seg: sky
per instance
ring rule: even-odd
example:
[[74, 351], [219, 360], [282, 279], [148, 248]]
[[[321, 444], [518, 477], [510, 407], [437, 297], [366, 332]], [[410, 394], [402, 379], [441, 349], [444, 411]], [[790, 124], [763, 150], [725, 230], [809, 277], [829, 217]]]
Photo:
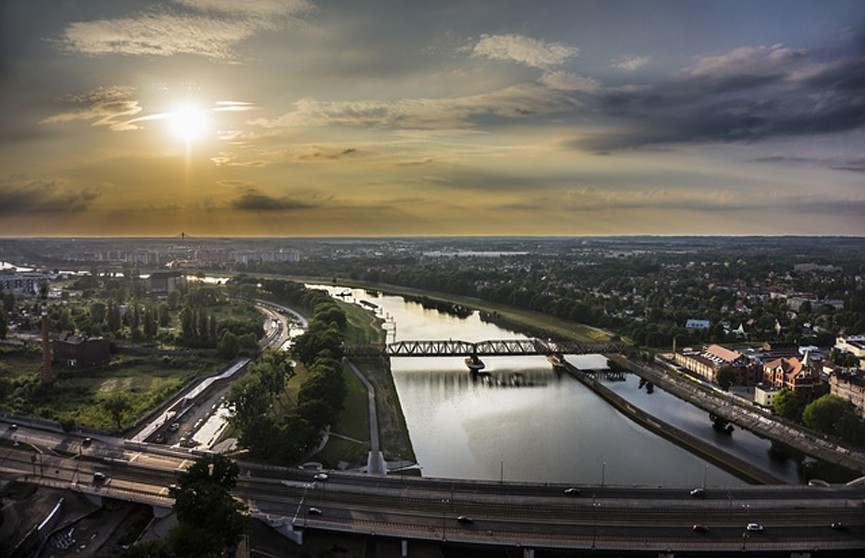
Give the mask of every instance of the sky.
[[0, 11], [0, 236], [188, 236], [691, 235], [865, 235], [865, 3], [860, 0], [553, 0], [534, 1], [286, 0], [1, 0]]

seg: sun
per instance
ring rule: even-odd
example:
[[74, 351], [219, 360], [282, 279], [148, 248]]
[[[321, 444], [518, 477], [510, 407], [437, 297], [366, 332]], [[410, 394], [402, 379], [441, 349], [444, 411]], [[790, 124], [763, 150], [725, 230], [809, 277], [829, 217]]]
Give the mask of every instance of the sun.
[[209, 124], [206, 111], [190, 104], [186, 104], [178, 107], [166, 116], [173, 135], [188, 142], [193, 140], [202, 138], [209, 128]]

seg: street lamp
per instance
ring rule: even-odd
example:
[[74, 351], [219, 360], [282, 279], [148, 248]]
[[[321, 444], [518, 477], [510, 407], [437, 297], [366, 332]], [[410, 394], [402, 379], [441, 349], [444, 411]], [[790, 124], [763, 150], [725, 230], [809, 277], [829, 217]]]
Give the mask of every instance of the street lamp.
[[442, 540], [446, 542], [446, 508], [449, 500], [445, 498], [441, 499], [442, 507]]

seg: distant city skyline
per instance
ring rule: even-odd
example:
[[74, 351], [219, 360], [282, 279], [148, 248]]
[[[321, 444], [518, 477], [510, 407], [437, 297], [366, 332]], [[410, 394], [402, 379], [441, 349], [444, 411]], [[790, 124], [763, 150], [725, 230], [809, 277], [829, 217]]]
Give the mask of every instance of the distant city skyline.
[[301, 236], [574, 235], [865, 235], [865, 5], [859, 0], [705, 0], [639, 0], [457, 1], [172, 0], [157, 3], [128, 0], [5, 0], [0, 7], [0, 236]]

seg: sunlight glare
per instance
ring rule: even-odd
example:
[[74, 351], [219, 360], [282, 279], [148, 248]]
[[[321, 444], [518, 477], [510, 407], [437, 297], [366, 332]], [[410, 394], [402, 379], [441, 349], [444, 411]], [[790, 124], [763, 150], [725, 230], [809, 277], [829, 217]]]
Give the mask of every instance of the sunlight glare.
[[184, 105], [171, 112], [168, 119], [170, 128], [174, 135], [184, 140], [189, 141], [200, 138], [204, 135], [208, 128], [208, 123], [205, 111], [198, 108], [192, 105]]

